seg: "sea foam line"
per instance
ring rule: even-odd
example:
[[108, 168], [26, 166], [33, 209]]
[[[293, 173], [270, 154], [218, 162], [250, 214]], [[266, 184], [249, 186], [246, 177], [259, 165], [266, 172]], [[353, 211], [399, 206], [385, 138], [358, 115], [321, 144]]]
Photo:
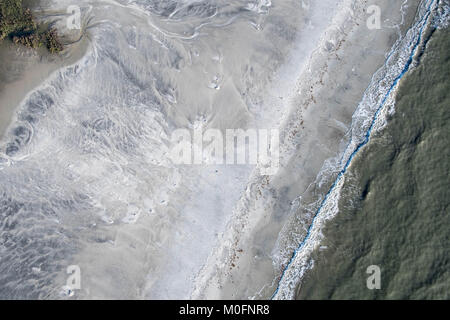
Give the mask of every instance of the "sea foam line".
[[[303, 249], [307, 246], [310, 250], [306, 251], [301, 258], [306, 259], [308, 254], [312, 252], [316, 244], [315, 240], [320, 241], [319, 236], [321, 224], [317, 224], [319, 219], [324, 223], [327, 219], [327, 214], [321, 214], [324, 208], [331, 207], [337, 208], [337, 201], [328, 202], [333, 199], [338, 200], [339, 196], [339, 191], [342, 187], [343, 183], [343, 178], [353, 159], [364, 146], [368, 144], [372, 132], [376, 124], [380, 114], [389, 98], [392, 98], [391, 93], [394, 92], [399, 82], [409, 70], [419, 47], [422, 41], [423, 33], [429, 21], [433, 7], [437, 7], [441, 0], [427, 0], [425, 7], [427, 8], [425, 14], [416, 24], [411, 30], [417, 29], [420, 25], [419, 33], [408, 59], [401, 72], [394, 80], [383, 98], [372, 119], [369, 127], [364, 136], [363, 141], [359, 143], [349, 156], [343, 168], [339, 171], [338, 175], [316, 211], [311, 223], [303, 240], [295, 250], [285, 268], [284, 268], [275, 291], [271, 298], [274, 299], [290, 299], [294, 298], [295, 287], [299, 279], [294, 277], [288, 277], [287, 273], [291, 270], [291, 267], [295, 267], [294, 263]], [[308, 267], [300, 264], [299, 276], [302, 276]], [[389, 54], [386, 64], [382, 67], [385, 67], [396, 48]], [[425, 43], [430, 39], [426, 39]]]

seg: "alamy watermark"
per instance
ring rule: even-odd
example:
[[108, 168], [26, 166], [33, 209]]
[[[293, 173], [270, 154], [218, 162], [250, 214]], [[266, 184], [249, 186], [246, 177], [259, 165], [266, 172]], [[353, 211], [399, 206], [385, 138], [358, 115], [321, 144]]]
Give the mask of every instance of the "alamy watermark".
[[377, 30], [381, 29], [381, 8], [376, 5], [372, 5], [367, 8], [367, 13], [370, 15], [366, 23], [369, 30]]
[[66, 13], [70, 14], [66, 21], [67, 28], [70, 30], [80, 30], [81, 28], [81, 10], [79, 6], [75, 5], [70, 5], [67, 9]]
[[74, 295], [75, 294], [75, 290], [80, 290], [81, 288], [81, 270], [79, 266], [77, 265], [71, 265], [67, 267], [66, 271], [69, 276], [66, 281], [66, 285], [62, 287], [62, 294], [69, 297]]
[[381, 270], [379, 266], [375, 265], [372, 265], [367, 268], [366, 273], [370, 275], [367, 279], [367, 280], [366, 284], [368, 289], [371, 290], [377, 289], [377, 290], [381, 289]]
[[258, 165], [261, 175], [275, 175], [279, 168], [279, 130], [275, 129], [225, 129], [225, 139], [220, 129], [207, 129], [204, 132], [202, 126], [193, 130], [193, 136], [190, 129], [178, 129], [173, 132], [171, 138], [172, 147], [170, 156], [174, 164], [181, 165]]

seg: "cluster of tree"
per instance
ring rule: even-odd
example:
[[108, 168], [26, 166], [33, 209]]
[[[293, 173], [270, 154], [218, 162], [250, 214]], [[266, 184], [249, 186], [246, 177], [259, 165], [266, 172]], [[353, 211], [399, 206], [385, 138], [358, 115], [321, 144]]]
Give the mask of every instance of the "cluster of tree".
[[23, 7], [22, 0], [1, 0], [0, 5], [0, 40], [8, 38], [17, 44], [21, 44], [31, 48], [36, 48], [44, 46], [52, 53], [56, 53], [63, 50], [63, 46], [58, 38], [58, 34], [56, 30], [43, 24], [38, 24], [33, 17], [30, 9]]

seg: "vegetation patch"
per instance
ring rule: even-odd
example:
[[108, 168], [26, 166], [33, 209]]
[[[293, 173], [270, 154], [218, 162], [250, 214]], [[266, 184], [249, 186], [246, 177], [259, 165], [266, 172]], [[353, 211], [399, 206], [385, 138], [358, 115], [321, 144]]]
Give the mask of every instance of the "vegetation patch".
[[20, 44], [30, 48], [46, 47], [51, 53], [57, 53], [63, 50], [63, 46], [59, 40], [57, 31], [53, 28], [43, 24], [38, 24], [33, 17], [30, 9], [23, 7], [22, 0], [1, 0], [0, 5], [0, 41], [7, 38], [17, 44]]

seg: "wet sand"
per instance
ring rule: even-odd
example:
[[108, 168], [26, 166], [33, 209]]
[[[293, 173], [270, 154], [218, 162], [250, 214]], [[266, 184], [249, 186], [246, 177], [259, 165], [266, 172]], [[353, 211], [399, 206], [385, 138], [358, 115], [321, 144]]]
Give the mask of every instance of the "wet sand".
[[63, 67], [71, 65], [81, 58], [86, 50], [88, 43], [87, 39], [74, 44], [69, 44], [70, 39], [66, 39], [66, 48], [64, 52], [58, 55], [51, 55], [44, 49], [35, 50], [15, 45], [6, 39], [0, 43], [0, 140], [6, 132], [10, 124], [15, 121], [16, 111], [27, 95], [38, 87], [43, 83], [55, 72]]

